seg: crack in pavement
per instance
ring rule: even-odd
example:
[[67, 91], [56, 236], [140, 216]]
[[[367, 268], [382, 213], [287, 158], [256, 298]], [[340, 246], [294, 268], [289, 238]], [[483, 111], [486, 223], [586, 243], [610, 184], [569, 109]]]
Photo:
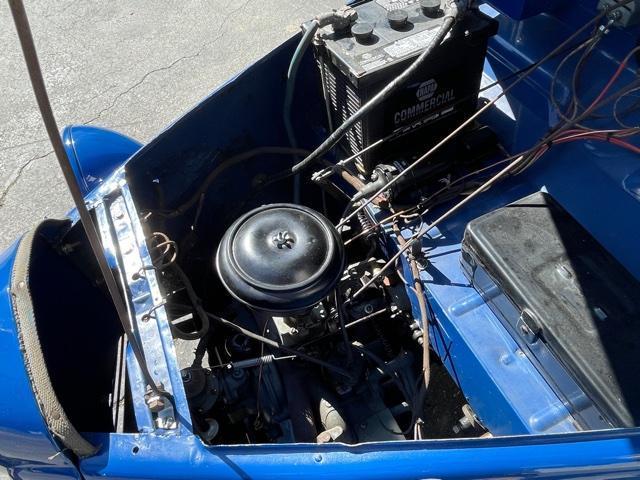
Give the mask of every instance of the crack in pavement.
[[101, 110], [93, 118], [83, 123], [86, 125], [94, 122], [102, 117], [105, 113], [113, 108], [121, 98], [129, 93], [141, 85], [153, 74], [163, 71], [169, 70], [181, 62], [195, 58], [201, 55], [205, 49], [212, 46], [222, 38], [226, 33], [224, 29], [229, 19], [242, 10], [254, 0], [247, 0], [234, 10], [229, 11], [220, 24], [220, 31], [219, 35], [209, 42], [204, 43], [195, 53], [183, 56], [173, 61], [169, 64], [149, 71], [142, 76], [139, 80], [129, 87], [115, 96], [109, 105]]
[[15, 185], [21, 177], [26, 168], [33, 162], [37, 160], [42, 159], [53, 153], [53, 149], [44, 154], [31, 158], [16, 170], [3, 189], [0, 193], [0, 208], [4, 206], [6, 198], [10, 191]]
[[[254, 0], [247, 0], [238, 7], [228, 12], [220, 24], [220, 33], [212, 40], [204, 44], [193, 54], [180, 57], [169, 64], [165, 66], [154, 69], [148, 72], [140, 79], [128, 88], [116, 95], [109, 106], [103, 109], [94, 117], [82, 124], [89, 124], [97, 120], [105, 113], [116, 105], [119, 99], [141, 85], [149, 76], [155, 73], [171, 69], [180, 62], [198, 57], [203, 53], [206, 48], [210, 47], [220, 40], [226, 33], [224, 29], [229, 19], [242, 10]], [[18, 168], [10, 178], [0, 193], [0, 208], [4, 206], [7, 196], [11, 190], [19, 180], [27, 167], [37, 160], [44, 158], [53, 153], [53, 149], [43, 154], [32, 158]], [[7, 148], [12, 148], [17, 146], [11, 146]], [[37, 143], [37, 140], [32, 143]]]
[[39, 139], [27, 142], [5, 146], [0, 148], [0, 152], [1, 152], [13, 149], [32, 145], [48, 141], [48, 138], [42, 138], [40, 139]]

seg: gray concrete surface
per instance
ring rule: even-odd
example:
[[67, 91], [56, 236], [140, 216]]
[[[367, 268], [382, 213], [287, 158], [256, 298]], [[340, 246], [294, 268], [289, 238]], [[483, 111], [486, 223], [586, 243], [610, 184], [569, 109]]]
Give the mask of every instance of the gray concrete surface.
[[[328, 8], [340, 6], [343, 0], [184, 0], [172, 2], [147, 0], [98, 2], [89, 0], [25, 0], [53, 108], [60, 128], [71, 123], [84, 123], [112, 128], [145, 142], [239, 69], [259, 58], [296, 32], [301, 22]], [[34, 100], [7, 2], [0, 2], [0, 106], [0, 249], [4, 249], [21, 233], [45, 217], [53, 218], [63, 215], [72, 205], [61, 172], [53, 155]]]

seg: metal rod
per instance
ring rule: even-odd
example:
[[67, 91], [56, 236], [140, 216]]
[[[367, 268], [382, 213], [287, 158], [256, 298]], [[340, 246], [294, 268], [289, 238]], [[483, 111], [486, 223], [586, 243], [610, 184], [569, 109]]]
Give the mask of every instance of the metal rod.
[[389, 261], [378, 270], [374, 276], [370, 279], [346, 301], [351, 301], [356, 298], [368, 288], [373, 283], [379, 278], [381, 274], [387, 270], [391, 265], [395, 264], [396, 260], [418, 240], [432, 229], [448, 218], [454, 213], [500, 180], [522, 162], [527, 157], [524, 155], [520, 155], [503, 169], [479, 187], [472, 193], [448, 210], [435, 220], [412, 236], [398, 251]]
[[[360, 202], [359, 206], [347, 216], [340, 220], [337, 226], [339, 228], [344, 225], [360, 211], [372, 202], [386, 190], [387, 190], [434, 153], [447, 143], [483, 113], [490, 108], [499, 100], [505, 96], [519, 84], [531, 75], [535, 69], [531, 69], [520, 76], [509, 85], [502, 90], [494, 99], [487, 103], [468, 118], [454, 130], [445, 137], [386, 184], [366, 199]], [[565, 48], [586, 30], [612, 11], [631, 2], [633, 0], [622, 0], [621, 2], [604, 10], [576, 31], [558, 46], [538, 61], [535, 65], [540, 66]]]
[[131, 327], [129, 313], [114, 276], [105, 258], [101, 242], [93, 220], [84, 200], [62, 142], [48, 96], [27, 16], [22, 0], [9, 0], [9, 4], [26, 63], [33, 89], [44, 124], [66, 182], [78, 212], [89, 242], [99, 266], [116, 310], [130, 345], [146, 382], [155, 393], [166, 394], [163, 390], [157, 386], [146, 364], [143, 352]]

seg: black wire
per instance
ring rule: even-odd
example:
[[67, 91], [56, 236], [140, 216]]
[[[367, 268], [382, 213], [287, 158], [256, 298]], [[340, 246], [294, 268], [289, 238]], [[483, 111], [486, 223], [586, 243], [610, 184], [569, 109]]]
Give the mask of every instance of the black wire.
[[[602, 37], [601, 35], [592, 37], [579, 45], [567, 54], [558, 65], [551, 80], [549, 96], [551, 102], [561, 119], [567, 122], [571, 121], [576, 116], [579, 102], [577, 100], [576, 90], [572, 90], [572, 100], [568, 107], [568, 112], [574, 111], [566, 115], [556, 99], [555, 89], [558, 79], [563, 68], [574, 56], [584, 49], [583, 55], [579, 60], [573, 74], [573, 81], [576, 82], [579, 68], [585, 57], [584, 53], [588, 52], [595, 47]], [[581, 128], [587, 128], [587, 127], [580, 125]]]
[[[171, 210], [163, 211], [155, 211], [154, 213], [167, 218], [174, 218], [184, 213], [195, 205], [206, 193], [213, 181], [220, 176], [223, 172], [248, 160], [261, 156], [271, 155], [300, 156], [308, 154], [307, 150], [289, 147], [279, 147], [267, 146], [265, 147], [259, 147], [240, 153], [222, 161], [210, 172], [197, 190], [184, 202]], [[290, 172], [288, 168], [286, 171], [276, 174], [267, 180], [267, 185], [262, 184], [262, 188], [270, 184], [281, 180], [290, 176]]]
[[385, 427], [386, 430], [398, 435], [407, 435], [413, 429], [419, 415], [416, 411], [415, 396], [410, 395], [404, 384], [395, 373], [395, 371], [390, 370], [386, 362], [368, 349], [362, 344], [358, 342], [353, 342], [352, 345], [355, 349], [371, 360], [384, 374], [390, 378], [400, 391], [405, 398], [412, 412], [412, 420], [408, 428], [400, 432], [394, 431]]
[[[270, 176], [261, 184], [252, 188], [252, 189], [244, 199], [225, 217], [225, 220], [229, 218], [236, 218], [243, 209], [261, 193], [270, 186], [287, 179], [295, 175], [291, 168], [287, 168]], [[322, 159], [321, 162], [329, 165], [333, 165], [327, 159]], [[316, 184], [321, 188], [323, 186], [318, 183]]]
[[599, 34], [594, 40], [585, 51], [584, 51], [579, 60], [574, 71], [571, 83], [572, 89], [572, 103], [569, 107], [573, 109], [573, 116], [575, 116], [583, 106], [579, 98], [578, 93], [580, 76], [584, 70], [586, 64], [591, 57], [595, 48], [603, 37], [603, 34]]
[[199, 330], [195, 332], [185, 332], [171, 322], [169, 322], [173, 335], [181, 339], [190, 340], [202, 339], [209, 331], [210, 324], [207, 312], [203, 309], [201, 301], [197, 295], [188, 277], [179, 265], [174, 262], [171, 266], [177, 274], [184, 287], [200, 321], [201, 325]]
[[314, 363], [334, 372], [351, 381], [355, 380], [351, 374], [342, 368], [320, 359], [316, 358], [298, 350], [286, 346], [276, 341], [263, 336], [242, 327], [222, 317], [206, 312], [209, 317], [219, 323], [239, 332], [248, 337], [272, 347], [297, 356], [311, 363]]
[[344, 316], [344, 312], [342, 303], [340, 299], [340, 294], [337, 287], [334, 292], [334, 298], [335, 306], [339, 321], [340, 327], [345, 345], [347, 356], [348, 363], [350, 366], [353, 362], [353, 356], [350, 342], [348, 333], [346, 327]]
[[614, 118], [618, 124], [623, 128], [628, 129], [633, 129], [638, 127], [636, 126], [632, 126], [627, 124], [621, 120], [622, 116], [632, 113], [637, 110], [640, 106], [640, 99], [637, 100], [624, 110], [622, 112], [618, 112], [618, 108], [620, 101], [624, 99], [628, 95], [640, 89], [640, 88], [629, 91], [615, 101], [613, 107], [613, 114]]
[[199, 341], [195, 350], [191, 368], [202, 368], [202, 364], [204, 359], [204, 355], [206, 354], [211, 335], [208, 331]]
[[535, 160], [535, 154], [539, 148], [547, 144], [552, 145], [554, 140], [558, 138], [560, 134], [576, 125], [583, 120], [591, 115], [591, 113], [614, 101], [640, 86], [640, 79], [630, 83], [625, 87], [600, 101], [597, 105], [590, 107], [584, 112], [573, 119], [557, 127], [542, 139], [533, 147], [527, 150], [524, 154], [530, 156], [524, 162], [511, 172], [511, 175], [519, 174], [531, 166]]
[[[566, 121], [571, 121], [577, 116], [580, 110], [585, 108], [578, 95], [580, 79], [587, 63], [595, 50], [595, 48], [604, 37], [605, 32], [597, 26], [592, 35], [592, 38], [574, 48], [562, 61], [556, 70], [552, 79], [550, 91], [550, 99], [554, 107], [561, 118]], [[571, 100], [567, 108], [567, 114], [564, 113], [555, 96], [555, 87], [562, 67], [577, 53], [584, 48], [584, 50], [577, 63], [574, 69], [571, 81]], [[617, 108], [618, 102], [615, 103], [613, 109], [613, 115], [616, 122], [623, 128], [632, 128], [619, 120], [619, 115], [623, 115], [631, 113], [637, 110], [640, 105], [640, 101], [633, 104], [620, 113], [617, 112]], [[610, 118], [610, 116], [591, 112], [591, 114], [584, 119], [597, 119]], [[589, 127], [579, 123], [574, 124], [580, 128], [589, 129]]]

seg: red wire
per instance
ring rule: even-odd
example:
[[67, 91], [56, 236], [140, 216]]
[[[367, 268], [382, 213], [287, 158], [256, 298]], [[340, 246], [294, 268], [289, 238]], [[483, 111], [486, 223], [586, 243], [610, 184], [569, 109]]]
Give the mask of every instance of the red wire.
[[[551, 144], [558, 144], [567, 143], [580, 140], [595, 140], [610, 143], [630, 151], [637, 154], [640, 154], [640, 148], [630, 143], [615, 137], [596, 132], [582, 131], [581, 133], [573, 134], [558, 138], [552, 141]], [[537, 158], [548, 150], [550, 146], [543, 145], [539, 151], [535, 154]], [[576, 131], [567, 131], [571, 133]]]
[[640, 47], [636, 47], [630, 51], [620, 64], [618, 68], [614, 74], [601, 92], [595, 100], [591, 103], [587, 109], [588, 110], [592, 109], [595, 106], [602, 100], [608, 91], [620, 76], [624, 70], [630, 59], [633, 54], [640, 50]]
[[540, 146], [538, 150], [533, 153], [532, 163], [536, 161], [548, 151], [552, 145], [572, 142], [582, 140], [592, 140], [606, 142], [625, 149], [640, 155], [640, 147], [610, 135], [612, 133], [623, 133], [627, 130], [607, 130], [601, 131], [593, 130], [593, 131], [581, 129], [566, 130], [561, 137], [554, 139], [547, 143]]
[[622, 62], [616, 71], [604, 88], [595, 100], [591, 103], [587, 109], [588, 110], [592, 109], [596, 105], [599, 103], [608, 91], [624, 70], [626, 66], [626, 62]]

